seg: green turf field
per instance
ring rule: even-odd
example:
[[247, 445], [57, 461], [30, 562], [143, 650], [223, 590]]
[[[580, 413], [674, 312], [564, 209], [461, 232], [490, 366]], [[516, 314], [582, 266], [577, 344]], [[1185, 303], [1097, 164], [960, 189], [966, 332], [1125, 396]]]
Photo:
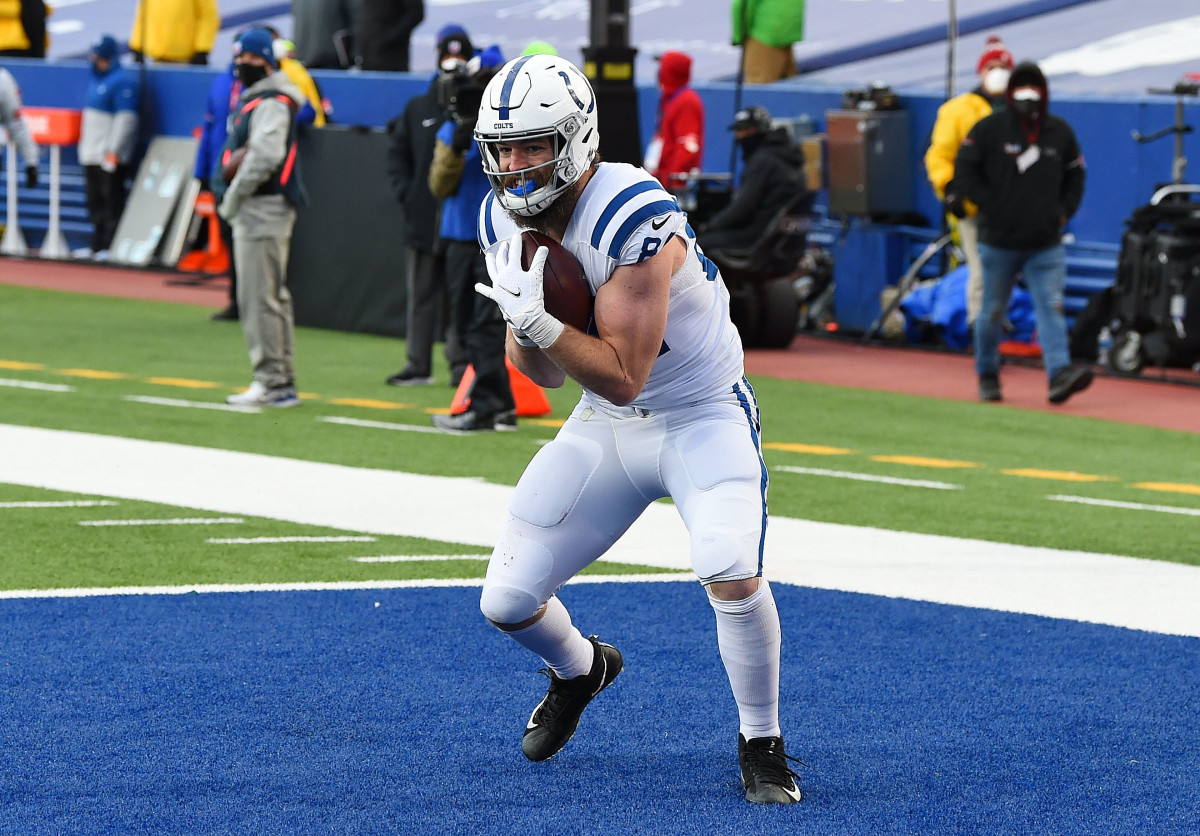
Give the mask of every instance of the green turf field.
[[[752, 377], [762, 407], [772, 515], [1200, 564], [1200, 439], [1195, 435], [1070, 416]], [[238, 324], [209, 322], [205, 308], [9, 287], [0, 287], [0, 423], [123, 436], [412, 473], [476, 478], [513, 485], [538, 446], [550, 438], [579, 395], [573, 386], [548, 393], [555, 411], [544, 420], [523, 420], [518, 433], [449, 436], [428, 432], [430, 411], [447, 409], [453, 395], [444, 366], [436, 370], [439, 386], [396, 388], [382, 382], [403, 363], [403, 344], [396, 339], [308, 329], [297, 332], [296, 363], [303, 407], [251, 414], [201, 408], [250, 383], [249, 365]], [[293, 536], [302, 527], [270, 520], [188, 525], [84, 526], [83, 521], [217, 516], [123, 500], [116, 506], [6, 508], [3, 503], [94, 499], [5, 484], [0, 459], [0, 521], [5, 535], [0, 557], [0, 584], [5, 588], [481, 576], [486, 549], [397, 537], [379, 537], [373, 542], [291, 542], [230, 548], [209, 539]], [[466, 559], [362, 564], [352, 556], [461, 555]], [[1047, 499], [1053, 495], [1116, 504], [1102, 505]], [[346, 535], [345, 531], [312, 530], [311, 536]], [[411, 433], [373, 426], [411, 426]], [[632, 571], [598, 565], [596, 571]]]

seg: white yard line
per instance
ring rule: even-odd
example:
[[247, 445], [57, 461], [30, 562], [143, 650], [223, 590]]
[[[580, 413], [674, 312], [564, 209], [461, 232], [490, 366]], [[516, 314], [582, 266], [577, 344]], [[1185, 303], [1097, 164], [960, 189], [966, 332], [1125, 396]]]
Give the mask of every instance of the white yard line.
[[126, 520], [117, 519], [111, 520], [90, 520], [77, 522], [80, 526], [101, 527], [179, 525], [237, 524], [243, 523], [244, 519], [237, 517], [195, 517], [189, 518], [134, 519]]
[[1045, 498], [1050, 500], [1142, 511], [1150, 511], [1195, 516], [1200, 516], [1200, 509], [1185, 508], [1176, 506], [1171, 506], [1126, 502], [1068, 495], [1050, 495]]
[[0, 386], [64, 393], [74, 392], [75, 388], [65, 384], [61, 384], [45, 383], [15, 379], [0, 378]]
[[293, 543], [336, 543], [359, 542], [375, 542], [376, 538], [368, 536], [278, 536], [276, 537], [237, 538], [210, 538], [205, 541], [211, 544], [240, 545], [270, 544]]
[[387, 422], [336, 416], [322, 416], [317, 419], [322, 422], [364, 428], [423, 433], [440, 434], [443, 432], [434, 427], [391, 422]]
[[180, 399], [149, 396], [125, 395], [122, 400], [153, 405], [166, 406], [180, 408], [188, 408], [248, 414], [257, 414], [262, 412], [261, 408], [253, 406], [221, 403], [221, 402], [192, 401]]
[[799, 474], [839, 478], [859, 481], [874, 482], [892, 485], [915, 487], [944, 490], [960, 490], [963, 486], [939, 481], [909, 479], [854, 472], [792, 466], [776, 466], [771, 470]]
[[0, 502], [0, 509], [13, 509], [36, 508], [40, 509], [61, 508], [115, 506], [120, 503], [110, 500], [65, 500], [63, 501], [24, 501]]
[[464, 560], [488, 560], [490, 555], [479, 554], [469, 555], [458, 554], [456, 555], [395, 555], [352, 557], [347, 559], [354, 562], [373, 564], [386, 563], [419, 562], [434, 562]]
[[[504, 518], [511, 488], [474, 479], [439, 477], [351, 467], [171, 444], [0, 424], [0, 482], [103, 496], [144, 500], [221, 513], [252, 515], [360, 533], [410, 536], [491, 548]], [[771, 580], [815, 587], [1080, 620], [1172, 634], [1200, 636], [1200, 567], [1108, 555], [1065, 551], [774, 517], [770, 518], [765, 563]], [[687, 534], [673, 506], [655, 502], [604, 559], [682, 570], [689, 567]]]

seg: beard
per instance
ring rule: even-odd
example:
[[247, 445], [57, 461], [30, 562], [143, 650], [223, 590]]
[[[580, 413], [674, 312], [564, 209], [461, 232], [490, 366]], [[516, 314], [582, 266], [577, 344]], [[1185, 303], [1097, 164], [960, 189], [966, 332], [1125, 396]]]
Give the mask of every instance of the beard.
[[[504, 211], [515, 223], [524, 228], [529, 228], [551, 237], [565, 229], [572, 215], [580, 193], [578, 182], [558, 197], [546, 208], [536, 214], [528, 216], [519, 214], [504, 207]], [[526, 177], [507, 179], [501, 182], [505, 188], [520, 186], [525, 179], [533, 181], [539, 189], [545, 187], [554, 176], [552, 167], [529, 172]]]

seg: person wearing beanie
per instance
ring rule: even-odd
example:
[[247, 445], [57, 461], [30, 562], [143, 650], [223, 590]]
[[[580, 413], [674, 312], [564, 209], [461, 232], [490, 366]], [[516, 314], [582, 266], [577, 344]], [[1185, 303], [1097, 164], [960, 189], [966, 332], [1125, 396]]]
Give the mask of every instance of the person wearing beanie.
[[978, 83], [973, 89], [950, 99], [939, 107], [924, 161], [928, 178], [938, 198], [943, 202], [950, 226], [955, 233], [967, 264], [966, 307], [968, 329], [972, 326], [979, 313], [982, 302], [982, 266], [979, 258], [976, 207], [963, 199], [959, 191], [952, 186], [955, 158], [964, 139], [975, 124], [998, 107], [1003, 107], [1008, 78], [1014, 65], [1012, 54], [997, 35], [990, 35], [976, 65]]
[[394, 386], [428, 385], [433, 383], [432, 352], [439, 325], [444, 323], [444, 354], [450, 369], [450, 385], [457, 386], [467, 366], [465, 353], [453, 324], [449, 322], [449, 298], [444, 259], [439, 251], [437, 222], [440, 214], [439, 201], [429, 189], [429, 174], [433, 159], [436, 134], [448, 115], [439, 100], [439, 77], [448, 77], [475, 54], [467, 32], [456, 24], [446, 24], [437, 33], [435, 45], [438, 68], [433, 74], [425, 92], [409, 99], [400, 115], [387, 124], [390, 142], [387, 154], [387, 169], [394, 196], [403, 208], [406, 298], [406, 364], [385, 381]]
[[658, 83], [660, 94], [657, 128], [644, 157], [644, 167], [669, 190], [681, 190], [688, 173], [701, 167], [704, 127], [704, 107], [699, 95], [690, 85], [692, 58], [683, 52], [667, 51], [659, 57]]
[[214, 173], [212, 185], [220, 216], [232, 226], [237, 276], [237, 301], [243, 333], [253, 367], [253, 381], [246, 391], [227, 397], [227, 404], [278, 408], [298, 406], [293, 361], [294, 322], [292, 301], [286, 282], [290, 242], [298, 208], [307, 204], [297, 152], [297, 113], [305, 100], [302, 93], [278, 68], [272, 33], [262, 27], [242, 32], [233, 45], [234, 72], [243, 90], [231, 115], [219, 173]]
[[979, 249], [983, 272], [983, 302], [974, 326], [975, 365], [979, 380], [978, 397], [984, 401], [1001, 401], [999, 343], [1003, 336], [1004, 319], [1013, 287], [1020, 275], [1032, 299], [1051, 404], [1060, 404], [1092, 383], [1090, 366], [1071, 365], [1067, 326], [1062, 310], [1066, 276], [1063, 230], [1082, 202], [1086, 165], [1074, 133], [1068, 122], [1049, 113], [1049, 84], [1037, 64], [1025, 61], [1013, 68], [1006, 91], [1006, 107], [983, 118], [970, 130], [955, 161], [955, 187], [978, 207]]
[[130, 181], [134, 173], [133, 160], [139, 120], [139, 88], [134, 77], [118, 61], [119, 47], [113, 35], [103, 35], [92, 44], [89, 54], [92, 69], [83, 109], [78, 147], [78, 161], [84, 168], [86, 201], [93, 228], [90, 247], [75, 251], [76, 256], [105, 260], [125, 206]]
[[433, 425], [448, 433], [515, 429], [517, 425], [515, 402], [505, 361], [506, 325], [497, 307], [474, 290], [478, 282], [489, 282], [486, 264], [476, 233], [481, 204], [491, 190], [479, 147], [473, 138], [484, 89], [505, 61], [498, 46], [492, 45], [474, 55], [455, 79], [447, 95], [448, 117], [438, 130], [428, 182], [430, 191], [443, 202], [439, 235], [444, 247], [452, 319], [475, 375], [470, 392], [470, 408], [458, 415], [433, 415]]

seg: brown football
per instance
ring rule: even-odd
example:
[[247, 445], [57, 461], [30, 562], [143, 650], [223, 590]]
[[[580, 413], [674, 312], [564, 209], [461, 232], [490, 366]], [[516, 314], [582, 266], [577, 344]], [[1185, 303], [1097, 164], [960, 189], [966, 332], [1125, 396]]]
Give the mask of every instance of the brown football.
[[591, 321], [594, 305], [594, 299], [582, 266], [572, 253], [553, 239], [535, 231], [527, 230], [522, 233], [522, 268], [528, 269], [539, 246], [546, 246], [549, 251], [543, 274], [545, 307], [550, 314], [564, 323], [586, 332]]
[[229, 183], [233, 180], [248, 150], [248, 146], [243, 146], [231, 152], [228, 161], [223, 165], [221, 175], [224, 182]]

